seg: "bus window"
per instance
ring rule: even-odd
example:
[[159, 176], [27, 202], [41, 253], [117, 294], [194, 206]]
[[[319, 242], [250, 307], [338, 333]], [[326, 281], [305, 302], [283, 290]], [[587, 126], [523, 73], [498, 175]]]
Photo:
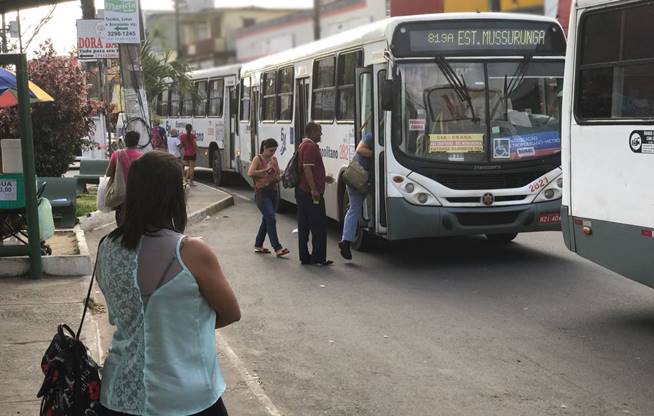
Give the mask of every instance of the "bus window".
[[312, 110], [312, 119], [318, 121], [329, 122], [334, 120], [336, 92], [335, 83], [335, 57], [330, 57], [314, 62], [313, 85]]
[[166, 89], [160, 94], [158, 102], [157, 113], [158, 115], [163, 117], [167, 117], [170, 115], [169, 112], [169, 99], [170, 97], [169, 90]]
[[337, 121], [354, 121], [354, 112], [355, 102], [354, 98], [355, 78], [355, 69], [361, 65], [361, 51], [352, 53], [340, 54], [338, 58], [337, 106]]
[[249, 77], [247, 77], [242, 79], [241, 84], [241, 91], [240, 114], [240, 121], [249, 121], [250, 117], [250, 90], [251, 82]]
[[207, 85], [208, 85], [207, 81], [200, 81], [195, 84], [197, 95], [194, 113], [196, 117], [205, 117], [207, 114], [207, 105], [208, 101], [207, 90]]
[[[651, 31], [648, 26], [654, 17], [654, 4], [649, 3], [643, 5], [611, 9], [593, 12], [582, 18], [580, 26], [580, 56], [575, 111], [576, 116], [582, 120], [622, 118], [629, 119], [654, 118], [654, 50], [651, 46]], [[607, 40], [602, 42], [596, 42], [597, 37]]]
[[277, 101], [278, 114], [277, 116], [278, 120], [290, 122], [292, 118], [293, 102], [294, 72], [294, 67], [289, 67], [283, 68], [278, 71], [278, 87], [279, 91]]
[[181, 112], [181, 103], [180, 98], [181, 100], [180, 94], [178, 91], [173, 89], [170, 93], [170, 116], [172, 117], [176, 117], [180, 116]]
[[193, 93], [190, 91], [186, 91], [182, 96], [182, 102], [181, 115], [185, 117], [191, 117], [193, 116], [194, 104]]
[[275, 121], [276, 105], [276, 71], [271, 71], [263, 74], [262, 81], [263, 98], [262, 103], [262, 121]]
[[209, 106], [208, 115], [222, 117], [223, 113], [224, 82], [224, 79], [214, 79], [209, 82]]

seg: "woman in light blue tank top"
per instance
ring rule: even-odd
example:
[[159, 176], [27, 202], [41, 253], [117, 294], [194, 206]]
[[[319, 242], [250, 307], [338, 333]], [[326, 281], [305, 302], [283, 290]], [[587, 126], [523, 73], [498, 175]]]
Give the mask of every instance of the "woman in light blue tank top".
[[215, 329], [226, 326], [240, 319], [240, 310], [235, 296], [220, 267], [217, 258], [205, 243], [182, 235], [187, 221], [182, 168], [178, 160], [169, 154], [155, 151], [146, 154], [131, 165], [128, 180], [125, 223], [106, 237], [99, 248], [98, 265], [98, 281], [107, 302], [109, 321], [116, 329], [103, 369], [101, 392], [102, 415], [184, 416], [195, 415], [209, 416], [228, 415], [221, 397], [226, 388], [217, 358]]

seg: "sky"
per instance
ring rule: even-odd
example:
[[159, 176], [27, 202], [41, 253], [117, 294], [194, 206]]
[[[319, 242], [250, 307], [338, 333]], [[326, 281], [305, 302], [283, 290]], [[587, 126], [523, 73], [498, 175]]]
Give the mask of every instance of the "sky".
[[[53, 42], [56, 50], [60, 53], [66, 53], [72, 50], [76, 44], [76, 19], [81, 18], [81, 10], [79, 0], [59, 4], [55, 6], [52, 19], [43, 27], [35, 38], [25, 49], [29, 56], [33, 50], [37, 49], [39, 44], [50, 38]], [[311, 7], [314, 0], [214, 0], [215, 7], [243, 7], [252, 6], [285, 8], [286, 7]], [[53, 6], [46, 6], [38, 8], [23, 10], [21, 14], [21, 31], [23, 35], [23, 40], [25, 44], [31, 36], [36, 25], [51, 11]], [[141, 0], [141, 7], [145, 10], [173, 10], [173, 0]], [[16, 20], [16, 13], [6, 14], [6, 22]], [[103, 8], [104, 0], [95, 0], [97, 9]]]

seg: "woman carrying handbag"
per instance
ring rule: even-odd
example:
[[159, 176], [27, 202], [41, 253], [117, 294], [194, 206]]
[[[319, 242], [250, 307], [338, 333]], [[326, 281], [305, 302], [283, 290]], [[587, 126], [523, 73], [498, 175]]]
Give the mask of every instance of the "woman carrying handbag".
[[131, 164], [137, 159], [141, 157], [143, 153], [137, 149], [141, 135], [133, 130], [125, 134], [126, 149], [114, 151], [111, 156], [111, 159], [105, 174], [109, 179], [105, 195], [105, 204], [115, 210], [116, 225], [119, 226], [123, 224], [125, 213], [125, 203], [128, 174]]
[[269, 249], [262, 247], [267, 234], [277, 257], [281, 257], [289, 254], [289, 250], [281, 245], [277, 235], [275, 214], [279, 201], [279, 183], [281, 176], [281, 172], [277, 160], [274, 155], [279, 145], [275, 139], [270, 138], [265, 140], [261, 143], [260, 154], [253, 159], [248, 170], [248, 175], [253, 178], [255, 185], [255, 198], [256, 204], [262, 214], [262, 221], [255, 240], [255, 253], [264, 254], [270, 253]]

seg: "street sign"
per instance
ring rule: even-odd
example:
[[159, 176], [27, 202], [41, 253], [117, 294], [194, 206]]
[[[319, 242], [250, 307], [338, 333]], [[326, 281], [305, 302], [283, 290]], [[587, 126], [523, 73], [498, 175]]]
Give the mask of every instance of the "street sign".
[[105, 21], [101, 19], [79, 19], [77, 22], [77, 50], [79, 61], [94, 61], [98, 59], [118, 59], [119, 55], [118, 44], [115, 43], [105, 42]]
[[105, 5], [104, 20], [106, 24], [106, 31], [104, 41], [121, 44], [136, 43], [140, 43], [140, 24], [138, 2], [137, 0], [105, 0], [104, 5]]

